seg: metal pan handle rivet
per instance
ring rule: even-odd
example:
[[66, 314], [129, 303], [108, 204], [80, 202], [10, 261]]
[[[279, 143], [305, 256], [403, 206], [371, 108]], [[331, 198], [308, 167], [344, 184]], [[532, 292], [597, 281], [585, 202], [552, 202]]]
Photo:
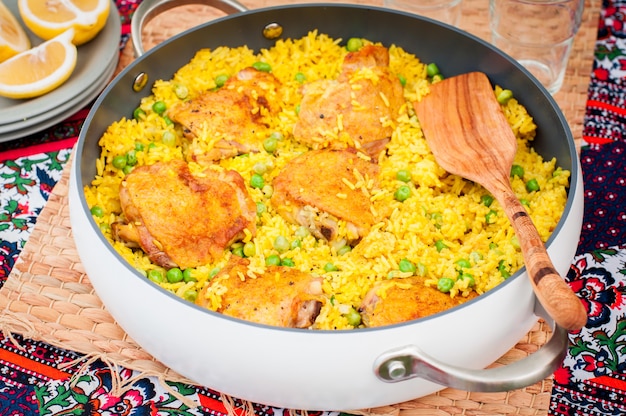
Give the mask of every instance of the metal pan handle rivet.
[[[404, 379], [407, 375], [407, 369], [404, 362], [400, 360], [391, 360], [384, 363], [381, 367], [381, 373], [383, 372], [387, 374], [387, 377], [391, 380], [397, 380]], [[384, 365], [384, 369], [382, 368]]]
[[283, 33], [283, 29], [282, 25], [279, 24], [274, 22], [275, 23], [268, 23], [263, 30], [263, 36], [267, 39], [271, 40], [279, 38], [282, 34]]
[[140, 72], [135, 78], [132, 85], [133, 91], [138, 92], [139, 92], [147, 85], [148, 81], [148, 75], [144, 72]]

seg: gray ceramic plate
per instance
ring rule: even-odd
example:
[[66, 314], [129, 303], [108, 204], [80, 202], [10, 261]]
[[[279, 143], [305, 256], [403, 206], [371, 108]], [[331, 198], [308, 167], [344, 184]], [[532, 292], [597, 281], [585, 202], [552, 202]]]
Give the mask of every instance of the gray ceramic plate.
[[114, 59], [97, 82], [81, 93], [58, 107], [46, 113], [30, 118], [27, 123], [22, 123], [17, 130], [13, 128], [13, 124], [7, 125], [0, 125], [0, 143], [7, 141], [21, 138], [31, 134], [39, 132], [51, 126], [64, 120], [68, 117], [80, 110], [97, 98], [97, 97], [110, 81], [117, 67], [117, 59]]
[[[26, 100], [16, 100], [0, 97], [0, 128], [4, 133], [13, 132], [15, 137], [20, 137], [19, 132], [29, 127], [41, 124], [43, 118], [49, 117], [54, 118], [59, 114], [56, 110], [77, 97], [82, 95], [94, 85], [100, 83], [113, 62], [118, 60], [121, 29], [121, 22], [115, 5], [112, 1], [110, 14], [105, 27], [99, 35], [88, 43], [79, 47], [77, 65], [70, 79], [63, 85], [49, 93], [40, 97]], [[5, 0], [6, 6], [13, 12], [17, 19], [22, 23], [17, 6], [17, 0]], [[40, 44], [42, 40], [35, 36], [27, 30], [33, 46]], [[5, 140], [3, 134], [0, 140]]]

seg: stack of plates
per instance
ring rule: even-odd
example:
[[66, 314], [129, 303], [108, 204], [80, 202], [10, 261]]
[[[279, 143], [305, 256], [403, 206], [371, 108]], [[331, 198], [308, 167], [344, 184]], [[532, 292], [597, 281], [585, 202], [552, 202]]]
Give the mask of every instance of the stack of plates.
[[[0, 97], [0, 142], [16, 139], [41, 131], [65, 119], [86, 106], [95, 99], [108, 83], [115, 71], [118, 62], [121, 31], [121, 22], [116, 6], [112, 3], [107, 23], [101, 32], [91, 41], [78, 47], [78, 55], [76, 67], [70, 78], [58, 88], [42, 96], [30, 99], [17, 100]], [[4, 0], [5, 4], [22, 24], [17, 5], [17, 0]], [[29, 32], [25, 25], [22, 25], [30, 36], [32, 47], [44, 42]]]

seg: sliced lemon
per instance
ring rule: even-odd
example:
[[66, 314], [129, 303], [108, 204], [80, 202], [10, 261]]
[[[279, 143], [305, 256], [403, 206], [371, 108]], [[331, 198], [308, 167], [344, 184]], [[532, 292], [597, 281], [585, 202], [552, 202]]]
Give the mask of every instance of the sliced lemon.
[[75, 29], [74, 44], [79, 45], [83, 44], [94, 38], [105, 26], [110, 10], [110, 0], [19, 0], [18, 5], [21, 16], [26, 26], [35, 34], [45, 40], [51, 39], [71, 28]]
[[30, 41], [25, 31], [12, 13], [4, 4], [1, 0], [0, 1], [0, 62], [2, 62], [9, 58], [30, 48]]
[[19, 99], [37, 97], [53, 90], [65, 82], [71, 75], [76, 65], [77, 57], [77, 48], [72, 42], [74, 35], [74, 29], [68, 29], [66, 32], [33, 48], [12, 57], [0, 64], [0, 96]]

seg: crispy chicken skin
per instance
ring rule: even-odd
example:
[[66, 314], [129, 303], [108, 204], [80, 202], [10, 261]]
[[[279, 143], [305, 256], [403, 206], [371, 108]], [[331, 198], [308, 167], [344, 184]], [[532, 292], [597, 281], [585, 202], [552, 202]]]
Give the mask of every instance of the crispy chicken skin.
[[453, 298], [448, 294], [442, 292], [435, 288], [425, 286], [420, 278], [407, 278], [403, 279], [395, 279], [379, 283], [366, 294], [359, 310], [364, 324], [369, 327], [377, 327], [399, 323], [424, 317], [447, 310], [463, 303], [476, 296], [475, 291], [468, 297], [458, 296]]
[[183, 126], [185, 135], [191, 138], [216, 141], [212, 149], [198, 157], [209, 160], [216, 160], [260, 150], [262, 142], [260, 133], [268, 129], [265, 117], [278, 114], [279, 108], [277, 94], [281, 84], [272, 74], [249, 67], [242, 70], [232, 77], [217, 91], [208, 91], [192, 99], [172, 107], [168, 112], [169, 117]]
[[221, 305], [216, 311], [226, 315], [258, 323], [282, 327], [301, 328], [308, 328], [313, 324], [320, 311], [322, 304], [322, 279], [289, 267], [281, 266], [270, 266], [263, 274], [253, 277], [247, 276], [249, 261], [234, 255], [228, 263], [209, 283], [200, 293], [195, 303], [206, 308], [208, 302], [206, 293], [213, 285], [219, 285], [226, 290], [221, 299]]
[[293, 132], [295, 139], [314, 149], [329, 147], [338, 148], [348, 146], [360, 148], [375, 159], [383, 150], [391, 137], [393, 129], [393, 122], [399, 114], [400, 107], [404, 104], [403, 89], [398, 77], [389, 72], [389, 52], [384, 46], [368, 45], [355, 52], [348, 53], [344, 60], [342, 71], [337, 80], [322, 80], [305, 85], [303, 89], [303, 98], [300, 105], [299, 117]]
[[[290, 222], [306, 226], [315, 234], [328, 240], [335, 239], [337, 225], [335, 219], [345, 220], [354, 230], [354, 240], [362, 238], [376, 221], [372, 212], [368, 185], [376, 186], [379, 169], [377, 164], [367, 161], [360, 157], [351, 149], [334, 150], [324, 149], [309, 151], [291, 160], [273, 181], [274, 191], [271, 200], [273, 206], [281, 216]], [[323, 214], [330, 214], [333, 218]]]
[[135, 168], [125, 179], [120, 189], [120, 201], [127, 224], [116, 224], [113, 230], [118, 239], [138, 244], [156, 264], [166, 268], [178, 267], [182, 268], [195, 267], [223, 257], [225, 248], [244, 236], [244, 228], [254, 235], [256, 231], [256, 205], [248, 194], [242, 177], [235, 171], [218, 172], [213, 170], [206, 170], [200, 175], [193, 175], [184, 161], [175, 160]]

